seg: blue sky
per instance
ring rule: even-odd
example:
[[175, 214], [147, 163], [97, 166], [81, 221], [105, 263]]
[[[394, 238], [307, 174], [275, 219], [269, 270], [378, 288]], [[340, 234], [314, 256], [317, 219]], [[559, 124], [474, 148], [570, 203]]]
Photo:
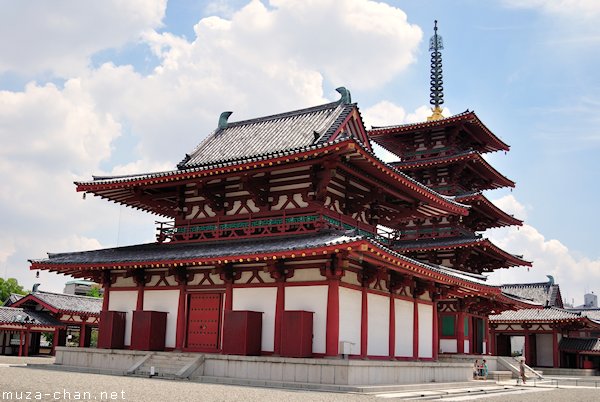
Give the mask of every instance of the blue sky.
[[[0, 153], [0, 217], [5, 227], [0, 237], [0, 275], [16, 277], [29, 288], [35, 277], [28, 269], [27, 258], [43, 258], [46, 252], [72, 251], [152, 241], [155, 218], [75, 193], [72, 180], [90, 178], [92, 174], [115, 174], [170, 169], [214, 128], [220, 111], [234, 110], [233, 120], [274, 113], [337, 99], [334, 87], [347, 85], [368, 124], [387, 124], [417, 121], [427, 115], [429, 60], [427, 43], [436, 18], [446, 46], [443, 53], [446, 108], [452, 115], [470, 108], [503, 140], [511, 145], [511, 152], [489, 155], [487, 160], [518, 185], [515, 189], [489, 192], [488, 197], [527, 222], [524, 228], [494, 231], [489, 234], [497, 244], [534, 262], [534, 268], [502, 270], [491, 280], [505, 282], [545, 280], [545, 275], [554, 275], [568, 298], [581, 304], [583, 292], [600, 290], [600, 254], [596, 232], [599, 222], [596, 209], [599, 177], [597, 154], [600, 148], [598, 64], [600, 37], [593, 24], [600, 15], [600, 3], [593, 0], [400, 1], [336, 0], [308, 1], [198, 1], [132, 0], [125, 3], [110, 1], [62, 1], [47, 3], [1, 1], [0, 23], [0, 135], [5, 145]], [[59, 290], [66, 278], [43, 272], [40, 279], [46, 289]]]

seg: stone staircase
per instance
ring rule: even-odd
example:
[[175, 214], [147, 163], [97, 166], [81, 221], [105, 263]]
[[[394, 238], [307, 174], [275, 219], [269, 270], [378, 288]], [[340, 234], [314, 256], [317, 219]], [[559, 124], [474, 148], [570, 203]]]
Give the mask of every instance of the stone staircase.
[[169, 379], [188, 379], [195, 372], [202, 368], [204, 361], [204, 355], [192, 354], [183, 354], [150, 352], [140, 359], [132, 366], [127, 370], [126, 374], [131, 376], [150, 377], [157, 377]]
[[[501, 366], [512, 373], [512, 378], [520, 378], [519, 360], [515, 358], [511, 357], [506, 357], [498, 356], [497, 359], [498, 365]], [[535, 370], [529, 366], [525, 364], [525, 375], [527, 380], [532, 379], [539, 381], [543, 381], [544, 379], [542, 371]]]

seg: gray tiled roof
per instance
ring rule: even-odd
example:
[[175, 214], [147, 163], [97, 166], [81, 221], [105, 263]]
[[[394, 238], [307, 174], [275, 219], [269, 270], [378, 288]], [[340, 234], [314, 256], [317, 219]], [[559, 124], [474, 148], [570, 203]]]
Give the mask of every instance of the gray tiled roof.
[[501, 287], [503, 292], [534, 301], [542, 305], [552, 307], [562, 307], [562, 302], [559, 296], [559, 285], [549, 282], [543, 282], [541, 283], [517, 284], [505, 284]]
[[195, 150], [178, 165], [182, 169], [223, 161], [235, 160], [251, 156], [283, 150], [304, 147], [319, 143], [327, 142], [332, 134], [356, 105], [342, 103], [338, 101], [314, 107], [248, 120], [228, 123], [226, 128], [216, 130], [197, 146]]
[[4, 303], [4, 306], [9, 306], [11, 305], [25, 296], [19, 294], [11, 293], [7, 299]]
[[600, 322], [600, 309], [567, 309], [570, 311], [574, 312], [578, 312], [587, 317], [593, 320], [598, 321]]
[[559, 344], [559, 349], [562, 350], [569, 351], [592, 352], [600, 353], [600, 338], [584, 338], [566, 337], [562, 338]]
[[492, 315], [489, 317], [490, 321], [498, 322], [511, 321], [544, 322], [556, 320], [569, 320], [582, 318], [581, 314], [574, 313], [566, 310], [553, 307], [549, 307], [551, 308], [535, 309], [508, 310], [496, 315]]
[[14, 323], [18, 318], [20, 316], [27, 319], [30, 324], [35, 325], [64, 326], [63, 324], [48, 313], [43, 311], [38, 311], [21, 308], [9, 307], [0, 307], [0, 323]]
[[60, 264], [71, 264], [75, 263], [90, 264], [138, 262], [180, 260], [202, 258], [209, 258], [236, 255], [248, 255], [284, 251], [345, 243], [360, 239], [360, 236], [352, 237], [337, 231], [326, 231], [315, 234], [253, 239], [246, 239], [190, 243], [152, 243], [123, 247], [104, 249], [91, 251], [54, 254], [50, 254], [46, 262]]
[[99, 314], [102, 308], [102, 298], [56, 293], [38, 291], [30, 295], [45, 303], [57, 309], [62, 311], [86, 313]]
[[188, 243], [152, 243], [123, 247], [80, 252], [52, 254], [46, 259], [36, 261], [54, 264], [98, 264], [166, 261], [222, 257], [228, 256], [245, 255], [298, 250], [348, 243], [361, 240], [366, 240], [396, 257], [436, 273], [448, 276], [460, 280], [492, 288], [498, 288], [498, 286], [487, 284], [482, 278], [439, 265], [430, 264], [407, 257], [370, 238], [333, 230], [326, 230], [313, 234], [279, 237], [208, 242]]

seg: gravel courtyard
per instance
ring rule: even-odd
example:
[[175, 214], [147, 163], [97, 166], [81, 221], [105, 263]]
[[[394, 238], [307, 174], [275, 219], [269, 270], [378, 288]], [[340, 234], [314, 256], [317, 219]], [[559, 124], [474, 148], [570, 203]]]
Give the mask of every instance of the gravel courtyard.
[[[198, 383], [194, 382], [112, 376], [30, 368], [22, 366], [10, 366], [17, 364], [50, 364], [52, 359], [1, 357], [0, 362], [0, 401], [11, 400], [34, 400], [57, 401], [84, 400], [147, 401], [274, 401], [281, 402], [304, 401], [374, 401], [399, 400], [385, 395], [379, 396], [275, 389]], [[600, 400], [600, 389], [581, 388], [534, 390], [523, 388], [524, 393], [517, 392], [505, 393], [495, 396], [471, 396], [443, 400], [462, 400], [505, 401], [509, 402], [530, 401], [556, 402], [574, 400], [578, 402], [596, 401]]]

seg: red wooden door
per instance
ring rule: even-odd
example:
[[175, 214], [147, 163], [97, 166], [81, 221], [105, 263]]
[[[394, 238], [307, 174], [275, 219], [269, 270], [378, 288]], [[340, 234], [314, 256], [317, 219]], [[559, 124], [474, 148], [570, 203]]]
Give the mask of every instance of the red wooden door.
[[219, 347], [221, 312], [221, 294], [205, 293], [200, 294], [190, 294], [187, 328], [187, 348], [200, 351], [217, 351]]

